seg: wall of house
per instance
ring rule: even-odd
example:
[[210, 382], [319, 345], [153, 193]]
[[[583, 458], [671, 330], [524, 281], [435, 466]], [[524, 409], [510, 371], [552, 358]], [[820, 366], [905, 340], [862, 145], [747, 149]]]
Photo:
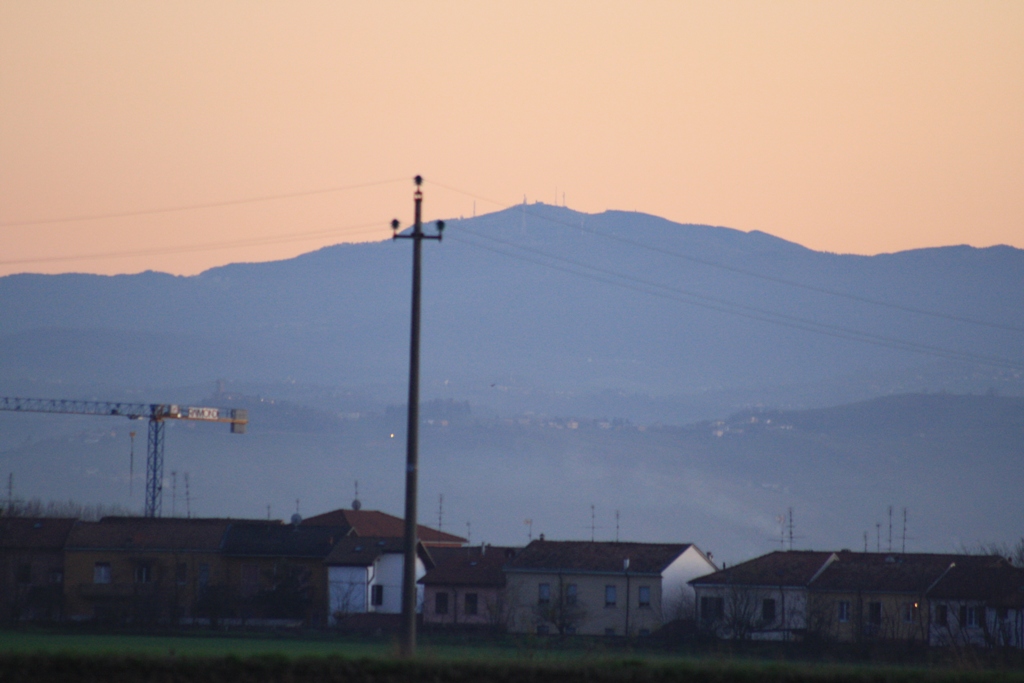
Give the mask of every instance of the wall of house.
[[[497, 626], [505, 626], [507, 607], [504, 590], [495, 587], [463, 586], [442, 586], [428, 585], [424, 587], [423, 616], [424, 623], [454, 625]], [[467, 594], [475, 594], [477, 598], [477, 614], [466, 614], [466, 598]], [[437, 612], [437, 593], [447, 594], [447, 612], [443, 614]]]
[[57, 620], [63, 616], [63, 551], [5, 550], [0, 556], [0, 620]]
[[[216, 553], [200, 552], [158, 552], [111, 550], [68, 550], [65, 554], [64, 585], [65, 615], [72, 620], [149, 621], [164, 622], [201, 616], [205, 608], [215, 604], [212, 600], [206, 606], [201, 599], [226, 588], [227, 578], [223, 558]], [[110, 565], [109, 583], [97, 583], [95, 566], [99, 563]], [[144, 565], [150, 567], [146, 576], [137, 575], [137, 569]]]
[[[511, 631], [526, 633], [559, 633], [559, 625], [572, 633], [584, 635], [648, 635], [662, 626], [662, 589], [660, 575], [614, 574], [590, 574], [506, 572], [510, 595], [516, 596]], [[570, 584], [576, 584], [576, 605], [567, 605], [560, 597]], [[550, 602], [546, 605], [539, 602], [540, 584], [549, 584], [551, 593]], [[650, 604], [641, 607], [638, 603], [641, 586], [650, 590]], [[614, 605], [606, 605], [606, 589], [609, 585], [615, 587], [616, 600]]]
[[701, 553], [695, 547], [691, 546], [671, 563], [662, 573], [662, 621], [667, 622], [677, 619], [695, 619], [695, 592], [689, 581], [716, 572], [717, 568]]
[[[798, 586], [765, 586], [701, 585], [694, 586], [699, 627], [725, 639], [778, 640], [790, 640], [807, 627], [807, 590]], [[722, 613], [720, 617], [707, 613], [704, 606], [704, 599], [721, 599]], [[773, 601], [773, 618], [767, 618], [765, 601]]]
[[[1024, 609], [999, 609], [986, 606], [984, 602], [963, 600], [937, 600], [931, 602], [931, 622], [929, 626], [929, 644], [939, 646], [963, 646], [968, 645], [987, 648], [996, 647], [1024, 648]], [[937, 617], [940, 606], [945, 606], [947, 618], [945, 625], [940, 623]], [[968, 610], [974, 610], [973, 619], [967, 614]]]
[[330, 566], [328, 570], [328, 595], [330, 622], [333, 626], [341, 615], [367, 613], [369, 602], [369, 589], [372, 567], [352, 567]]
[[[226, 556], [224, 560], [225, 574], [235, 617], [245, 619], [300, 619], [312, 626], [322, 626], [327, 622], [328, 602], [327, 569], [320, 557]], [[265, 598], [276, 589], [279, 593], [271, 605]]]
[[[384, 586], [383, 604], [375, 607], [371, 606], [371, 612], [401, 614], [402, 577], [404, 561], [404, 555], [396, 553], [389, 553], [381, 556], [377, 561], [377, 569], [370, 585]], [[424, 594], [424, 587], [417, 583], [417, 611], [422, 612]], [[417, 558], [415, 575], [417, 582], [425, 575], [425, 567], [421, 559]]]
[[[809, 596], [808, 619], [808, 629], [826, 639], [841, 642], [859, 642], [871, 640], [889, 640], [925, 642], [928, 636], [931, 607], [928, 602], [919, 596], [905, 593], [882, 593], [859, 591], [838, 591], [834, 592], [812, 591]], [[848, 617], [846, 621], [840, 620], [840, 602], [849, 603]], [[871, 606], [874, 602], [878, 607], [874, 614]]]

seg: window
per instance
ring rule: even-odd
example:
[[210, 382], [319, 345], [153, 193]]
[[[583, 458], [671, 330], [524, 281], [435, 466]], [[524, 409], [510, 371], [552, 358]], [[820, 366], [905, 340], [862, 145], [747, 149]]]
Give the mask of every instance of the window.
[[868, 624], [875, 626], [880, 626], [882, 622], [882, 607], [881, 602], [868, 602]]
[[614, 585], [606, 585], [605, 590], [605, 607], [615, 607], [617, 603], [617, 587]]
[[849, 622], [850, 618], [850, 601], [838, 601], [838, 621], [842, 623]]
[[903, 608], [903, 620], [907, 623], [912, 623], [918, 620], [919, 612], [919, 603], [915, 602], [913, 603], [906, 603]]
[[[382, 606], [384, 603], [384, 585], [373, 585], [371, 588], [371, 606]], [[444, 593], [445, 599], [447, 603], [447, 593]]]
[[1004, 607], [998, 607], [996, 613], [996, 617], [1001, 621], [1007, 620], [1009, 615], [1008, 608]]
[[650, 586], [640, 586], [638, 590], [638, 607], [650, 607], [651, 597]]
[[111, 565], [108, 563], [99, 562], [94, 564], [94, 575], [93, 584], [110, 584], [112, 580], [111, 571]]
[[31, 584], [32, 580], [31, 564], [23, 563], [25, 564], [19, 564], [16, 569], [16, 582], [19, 584]]
[[706, 622], [710, 622], [724, 617], [724, 598], [720, 597], [701, 597], [700, 602], [700, 615], [702, 620]]
[[[448, 604], [449, 594], [446, 592], [439, 592], [435, 594], [435, 606], [434, 610], [435, 614], [443, 615], [448, 614]], [[373, 587], [377, 589], [377, 586]]]
[[616, 634], [615, 629], [613, 628], [605, 628], [604, 633], [605, 636], [615, 636]]
[[550, 597], [551, 595], [550, 584], [546, 583], [542, 583], [538, 585], [538, 604], [543, 605], [550, 604]]
[[183, 562], [181, 563], [177, 563], [175, 573], [176, 582], [180, 585], [184, 585], [187, 581], [187, 564]]
[[948, 606], [944, 604], [940, 604], [936, 606], [936, 623], [941, 626], [948, 626]]
[[651, 631], [647, 628], [641, 628], [639, 631], [639, 636], [642, 637], [646, 637], [650, 636]]
[[966, 625], [970, 627], [977, 627], [981, 625], [984, 617], [984, 607], [967, 607], [967, 614]]
[[472, 616], [478, 614], [478, 593], [466, 593], [464, 599], [464, 614]]
[[134, 578], [136, 583], [148, 583], [152, 582], [152, 565], [148, 563], [141, 563], [135, 566]]
[[210, 576], [210, 565], [206, 563], [199, 564], [198, 575], [198, 583], [200, 588], [204, 588], [209, 584]]
[[578, 601], [578, 589], [577, 584], [572, 583], [566, 586], [566, 592], [565, 601], [567, 605], [576, 605]]
[[762, 604], [762, 621], [765, 623], [771, 623], [775, 621], [776, 613], [776, 601], [773, 599], [763, 599]]

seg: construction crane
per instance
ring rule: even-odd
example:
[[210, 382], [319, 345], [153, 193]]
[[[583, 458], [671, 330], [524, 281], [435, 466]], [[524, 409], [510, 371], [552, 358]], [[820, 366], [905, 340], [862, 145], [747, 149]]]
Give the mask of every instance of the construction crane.
[[141, 404], [59, 399], [42, 399], [11, 397], [0, 397], [0, 410], [6, 411], [107, 416], [119, 416], [134, 420], [149, 419], [148, 438], [145, 513], [145, 517], [157, 517], [161, 515], [164, 444], [164, 428], [166, 420], [187, 420], [209, 422], [230, 423], [231, 433], [245, 433], [248, 422], [247, 410], [189, 406], [170, 404]]

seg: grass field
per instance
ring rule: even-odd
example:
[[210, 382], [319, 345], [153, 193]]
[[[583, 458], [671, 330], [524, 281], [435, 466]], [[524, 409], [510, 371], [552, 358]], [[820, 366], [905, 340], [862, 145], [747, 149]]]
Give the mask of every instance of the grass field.
[[214, 635], [118, 635], [58, 632], [0, 631], [0, 681], [35, 683], [91, 681], [160, 681], [164, 682], [305, 681], [343, 682], [356, 681], [531, 681], [535, 683], [585, 681], [644, 683], [678, 681], [755, 681], [796, 683], [800, 681], [893, 683], [935, 681], [1024, 683], [1024, 669], [980, 670], [970, 666], [940, 667], [794, 662], [711, 653], [699, 656], [652, 650], [635, 651], [622, 647], [541, 647], [424, 642], [414, 663], [398, 660], [394, 643], [386, 640]]

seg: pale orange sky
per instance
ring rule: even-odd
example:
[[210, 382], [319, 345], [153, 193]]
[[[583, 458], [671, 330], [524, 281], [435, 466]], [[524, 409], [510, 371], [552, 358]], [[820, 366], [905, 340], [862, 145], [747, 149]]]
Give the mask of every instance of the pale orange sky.
[[[1024, 246], [1024, 2], [540, 2], [277, 2], [4, 0], [0, 13], [0, 272], [137, 272], [146, 268], [187, 275], [227, 262], [286, 258], [327, 244], [388, 236], [390, 218], [410, 221], [412, 175], [503, 203], [557, 199], [580, 211], [637, 210], [680, 221], [762, 230], [816, 249], [867, 254], [957, 243]], [[212, 203], [393, 180], [397, 182], [322, 194], [157, 214], [42, 224], [30, 221]], [[474, 199], [436, 185], [425, 187], [427, 217], [471, 216]], [[501, 207], [477, 199], [478, 214]]]

